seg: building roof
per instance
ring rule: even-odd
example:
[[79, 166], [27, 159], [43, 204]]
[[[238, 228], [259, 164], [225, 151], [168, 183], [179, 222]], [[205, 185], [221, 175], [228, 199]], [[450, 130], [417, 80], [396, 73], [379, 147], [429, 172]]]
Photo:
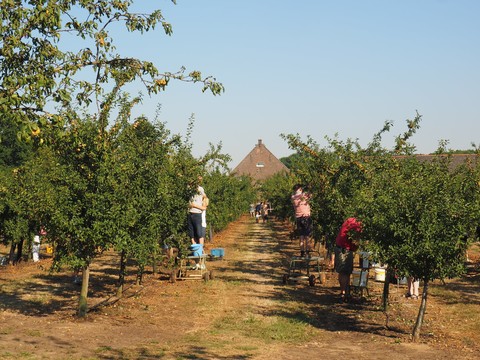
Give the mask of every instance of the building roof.
[[281, 161], [266, 148], [261, 139], [260, 138], [255, 146], [245, 158], [232, 170], [232, 174], [241, 176], [242, 175], [250, 176], [255, 181], [261, 181], [266, 179], [277, 173], [286, 173], [290, 171]]
[[[432, 161], [436, 158], [449, 157], [450, 160], [449, 167], [450, 170], [454, 169], [466, 162], [476, 163], [479, 160], [478, 155], [474, 154], [439, 154], [441, 155], [433, 154], [416, 154], [415, 157], [420, 161]], [[408, 157], [404, 155], [395, 155], [396, 158], [400, 159]]]

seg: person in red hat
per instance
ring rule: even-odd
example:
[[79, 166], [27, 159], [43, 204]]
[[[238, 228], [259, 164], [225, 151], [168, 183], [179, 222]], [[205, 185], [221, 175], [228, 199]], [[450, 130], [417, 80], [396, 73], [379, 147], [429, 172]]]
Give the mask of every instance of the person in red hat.
[[356, 242], [362, 230], [362, 223], [352, 216], [351, 218], [346, 219], [342, 225], [336, 238], [335, 255], [335, 270], [338, 274], [338, 279], [340, 287], [341, 299], [342, 302], [347, 302], [350, 298], [350, 277], [353, 271], [354, 252], [359, 248]]

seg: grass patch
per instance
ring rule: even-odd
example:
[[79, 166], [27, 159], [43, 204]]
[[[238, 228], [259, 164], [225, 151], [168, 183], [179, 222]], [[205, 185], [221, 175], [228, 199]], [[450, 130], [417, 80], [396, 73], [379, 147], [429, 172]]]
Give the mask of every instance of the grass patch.
[[456, 319], [456, 326], [459, 330], [463, 329], [468, 330], [480, 336], [480, 319], [478, 316], [478, 304], [459, 304], [455, 306], [450, 306], [446, 315], [449, 318]]
[[14, 329], [10, 327], [6, 327], [8, 328], [0, 328], [0, 335], [8, 335], [13, 333]]
[[25, 358], [26, 359], [32, 358], [35, 356], [32, 353], [24, 351], [23, 351], [19, 353], [16, 358], [20, 358], [21, 359]]
[[475, 341], [470, 338], [463, 338], [462, 341], [465, 346], [469, 347], [473, 347], [475, 345]]
[[232, 332], [239, 333], [245, 337], [259, 339], [266, 342], [279, 341], [290, 343], [296, 343], [310, 340], [312, 337], [311, 327], [308, 323], [297, 318], [288, 318], [275, 316], [269, 317], [256, 316], [250, 314], [243, 318], [239, 318], [234, 316], [223, 318], [217, 321], [214, 327], [219, 333], [225, 333]]
[[443, 321], [447, 323], [447, 326], [455, 329], [455, 332], [463, 334], [462, 342], [467, 347], [472, 347], [480, 341], [480, 318], [478, 315], [478, 303], [474, 302], [469, 302], [470, 300], [467, 295], [463, 292], [447, 286], [436, 286], [431, 289], [431, 294], [440, 298], [446, 305], [442, 314]]
[[42, 335], [40, 331], [38, 330], [30, 330], [26, 332], [26, 335], [30, 337], [41, 337]]
[[247, 345], [243, 346], [236, 346], [235, 349], [248, 352], [249, 351], [254, 351], [259, 349], [259, 347], [257, 346], [252, 346]]
[[109, 346], [101, 346], [94, 351], [104, 358], [127, 359], [158, 359], [162, 358], [165, 354], [164, 350], [154, 347], [148, 347], [144, 346], [129, 348], [115, 349]]
[[465, 299], [465, 294], [459, 291], [442, 286], [441, 286], [431, 288], [431, 295], [435, 296], [446, 302], [448, 305], [445, 309], [448, 314], [458, 319], [463, 320], [470, 320], [478, 318], [478, 305], [474, 303], [468, 303]]
[[429, 289], [430, 294], [437, 297], [442, 298], [445, 302], [452, 303], [458, 302], [462, 300], [462, 294], [459, 292], [453, 291], [447, 287], [445, 286], [434, 286]]
[[25, 281], [8, 281], [0, 286], [0, 291], [6, 294], [10, 294], [18, 292], [23, 289], [25, 288]]
[[98, 347], [95, 351], [95, 353], [99, 353], [97, 354], [108, 352], [112, 350], [113, 348], [109, 346], [102, 346]]
[[39, 294], [41, 295], [33, 296], [30, 301], [36, 304], [36, 306], [42, 306], [47, 305], [51, 302], [52, 296], [49, 294]]
[[217, 336], [221, 333], [214, 331], [208, 332], [208, 336], [202, 336], [202, 334], [190, 334], [182, 338], [182, 344], [194, 344], [198, 347], [202, 347], [206, 349], [223, 349], [231, 345], [231, 339], [222, 339]]
[[239, 280], [225, 279], [227, 280], [221, 280], [226, 283], [228, 287], [235, 287], [243, 285], [245, 285], [245, 281]]

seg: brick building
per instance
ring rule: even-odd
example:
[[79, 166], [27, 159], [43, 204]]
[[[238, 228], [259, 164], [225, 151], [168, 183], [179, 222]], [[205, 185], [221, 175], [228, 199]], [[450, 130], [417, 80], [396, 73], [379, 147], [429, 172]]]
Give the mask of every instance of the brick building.
[[249, 176], [256, 182], [264, 180], [278, 173], [286, 173], [290, 171], [278, 158], [269, 151], [260, 138], [255, 146], [245, 158], [232, 170], [232, 174], [237, 175], [244, 175]]

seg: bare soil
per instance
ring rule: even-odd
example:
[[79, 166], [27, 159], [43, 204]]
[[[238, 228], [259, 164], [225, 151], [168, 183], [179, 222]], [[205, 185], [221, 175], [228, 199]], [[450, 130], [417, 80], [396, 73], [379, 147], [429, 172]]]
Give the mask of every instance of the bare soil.
[[95, 261], [91, 274], [89, 300], [90, 310], [86, 320], [75, 316], [80, 286], [74, 284], [71, 271], [49, 274], [51, 260], [44, 252], [40, 263], [25, 262], [15, 266], [0, 266], [0, 359], [317, 359], [321, 358], [336, 359], [480, 359], [480, 294], [479, 249], [475, 246], [470, 252], [469, 272], [465, 277], [432, 284], [428, 298], [427, 311], [420, 341], [412, 342], [410, 335], [421, 302], [405, 299], [405, 285], [391, 285], [390, 307], [387, 315], [381, 310], [381, 294], [383, 283], [374, 281], [372, 272], [369, 282], [369, 296], [345, 304], [338, 301], [338, 288], [335, 274], [327, 268], [325, 282], [311, 287], [304, 279], [284, 284], [282, 280], [288, 269], [290, 257], [297, 252], [297, 242], [290, 239], [288, 225], [279, 222], [258, 223], [246, 216], [217, 236], [206, 248], [224, 248], [225, 258], [206, 262], [214, 280], [180, 280], [171, 284], [167, 268], [156, 274], [149, 269], [141, 285], [135, 286], [134, 266], [129, 268], [128, 285], [121, 300], [114, 296], [119, 256], [111, 251]]

